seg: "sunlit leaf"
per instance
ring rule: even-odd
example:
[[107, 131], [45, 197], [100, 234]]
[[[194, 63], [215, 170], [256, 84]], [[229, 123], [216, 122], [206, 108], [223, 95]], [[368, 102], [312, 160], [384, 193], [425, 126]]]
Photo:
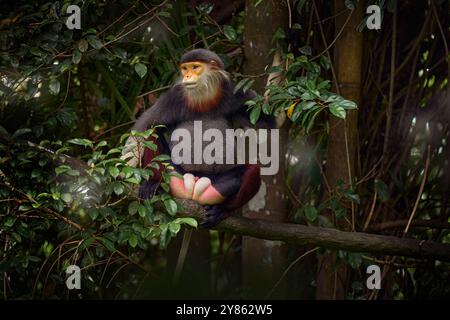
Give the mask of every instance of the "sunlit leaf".
[[50, 92], [51, 94], [56, 95], [60, 92], [60, 82], [56, 79], [52, 79], [50, 82], [49, 86]]
[[146, 65], [141, 63], [136, 63], [138, 64], [135, 64], [134, 68], [137, 74], [142, 78], [146, 75], [147, 71], [147, 67]]

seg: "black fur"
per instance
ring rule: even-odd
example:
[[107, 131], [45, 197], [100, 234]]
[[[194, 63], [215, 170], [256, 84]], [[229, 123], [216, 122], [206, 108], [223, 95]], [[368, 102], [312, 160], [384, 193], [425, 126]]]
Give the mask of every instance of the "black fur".
[[224, 65], [222, 61], [218, 55], [213, 52], [210, 51], [205, 49], [195, 49], [188, 52], [183, 55], [180, 61], [181, 64], [184, 63], [188, 62], [201, 61], [206, 63], [210, 63], [211, 61], [215, 61], [220, 68], [224, 70]]

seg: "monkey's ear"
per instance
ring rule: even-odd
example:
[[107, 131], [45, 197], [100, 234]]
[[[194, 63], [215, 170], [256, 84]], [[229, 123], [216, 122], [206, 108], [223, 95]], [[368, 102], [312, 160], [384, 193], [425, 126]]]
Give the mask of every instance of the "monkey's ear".
[[210, 64], [211, 66], [215, 67], [219, 67], [219, 66], [217, 62], [218, 61], [212, 60], [211, 59]]

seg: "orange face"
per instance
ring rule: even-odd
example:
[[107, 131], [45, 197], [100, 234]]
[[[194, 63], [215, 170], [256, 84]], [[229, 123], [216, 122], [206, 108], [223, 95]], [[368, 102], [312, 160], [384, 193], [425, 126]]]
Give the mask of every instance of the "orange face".
[[180, 65], [180, 67], [183, 78], [182, 82], [188, 87], [192, 86], [195, 87], [199, 78], [204, 71], [205, 69], [205, 63], [201, 62], [188, 62]]

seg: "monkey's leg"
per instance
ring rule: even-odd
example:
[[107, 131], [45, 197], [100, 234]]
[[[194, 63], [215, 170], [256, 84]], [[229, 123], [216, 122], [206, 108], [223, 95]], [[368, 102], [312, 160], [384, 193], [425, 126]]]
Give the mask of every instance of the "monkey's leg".
[[218, 204], [224, 202], [225, 198], [217, 189], [212, 183], [210, 179], [206, 177], [202, 177], [196, 181], [193, 192], [192, 199], [200, 204], [204, 205], [208, 205]]
[[244, 168], [239, 167], [217, 175], [212, 176], [211, 179], [203, 177], [198, 180], [194, 188], [193, 200], [194, 200], [203, 205], [207, 213], [207, 219], [202, 224], [203, 227], [210, 228], [214, 226], [227, 217], [228, 213], [224, 204], [228, 199], [233, 197], [239, 190], [241, 183], [241, 179]]

